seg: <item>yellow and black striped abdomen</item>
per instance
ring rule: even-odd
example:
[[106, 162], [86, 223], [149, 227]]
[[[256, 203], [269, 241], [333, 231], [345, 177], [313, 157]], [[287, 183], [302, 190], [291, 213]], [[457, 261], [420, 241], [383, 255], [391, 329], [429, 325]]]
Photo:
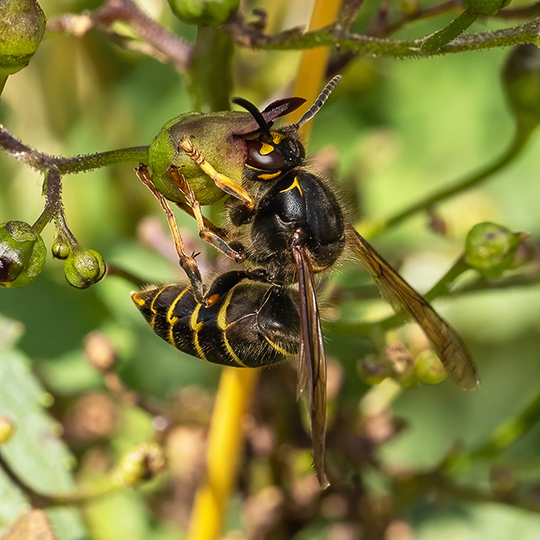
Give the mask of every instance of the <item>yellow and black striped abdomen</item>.
[[216, 279], [210, 289], [209, 299], [210, 305], [206, 307], [196, 301], [190, 289], [177, 285], [169, 285], [132, 293], [132, 299], [156, 334], [183, 352], [213, 363], [238, 367], [258, 367], [275, 364], [299, 353], [299, 318], [297, 308], [286, 290], [277, 286], [248, 279], [243, 279], [227, 288], [227, 273]]

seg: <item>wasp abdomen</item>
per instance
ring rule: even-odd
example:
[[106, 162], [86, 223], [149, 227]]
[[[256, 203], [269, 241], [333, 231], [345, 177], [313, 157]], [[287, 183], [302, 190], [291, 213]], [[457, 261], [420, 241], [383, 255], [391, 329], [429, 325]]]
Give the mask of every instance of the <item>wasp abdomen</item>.
[[278, 286], [250, 280], [244, 280], [229, 289], [212, 297], [212, 303], [207, 307], [195, 300], [191, 288], [178, 285], [169, 285], [132, 293], [132, 299], [156, 334], [181, 351], [213, 363], [238, 367], [258, 367], [275, 364], [297, 354], [299, 350], [299, 318], [297, 309], [288, 293]]

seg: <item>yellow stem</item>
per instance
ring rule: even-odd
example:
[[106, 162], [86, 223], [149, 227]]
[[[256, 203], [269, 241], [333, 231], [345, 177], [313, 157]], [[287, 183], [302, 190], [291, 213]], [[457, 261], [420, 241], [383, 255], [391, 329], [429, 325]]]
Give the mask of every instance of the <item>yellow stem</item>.
[[215, 540], [220, 535], [226, 510], [226, 506], [237, 477], [237, 468], [243, 440], [242, 419], [246, 412], [261, 369], [245, 369], [224, 367], [222, 373], [211, 420], [207, 453], [207, 473], [205, 481], [197, 491], [191, 517], [188, 540]]
[[[197, 491], [191, 517], [188, 540], [215, 540], [221, 533], [227, 503], [237, 476], [237, 469], [243, 438], [241, 420], [246, 411], [259, 375], [260, 369], [241, 369], [225, 367], [222, 374], [211, 421], [207, 454], [207, 476], [205, 482]], [[294, 95], [300, 95], [306, 98], [309, 105], [315, 100], [323, 84], [323, 80], [330, 52], [328, 46], [304, 51], [300, 63]], [[325, 26], [335, 21], [341, 4], [341, 0], [315, 0], [309, 29], [314, 30]]]

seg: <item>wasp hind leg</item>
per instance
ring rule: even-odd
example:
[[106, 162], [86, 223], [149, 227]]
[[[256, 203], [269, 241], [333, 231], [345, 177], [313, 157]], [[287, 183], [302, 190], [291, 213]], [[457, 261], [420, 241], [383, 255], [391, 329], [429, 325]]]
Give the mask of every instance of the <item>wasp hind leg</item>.
[[135, 170], [138, 177], [141, 181], [151, 192], [158, 201], [167, 218], [168, 223], [179, 259], [179, 264], [186, 274], [192, 287], [195, 298], [199, 302], [203, 302], [204, 295], [202, 278], [194, 255], [189, 255], [185, 252], [185, 248], [178, 227], [175, 217], [166, 199], [156, 188], [147, 167], [143, 164], [140, 164]]

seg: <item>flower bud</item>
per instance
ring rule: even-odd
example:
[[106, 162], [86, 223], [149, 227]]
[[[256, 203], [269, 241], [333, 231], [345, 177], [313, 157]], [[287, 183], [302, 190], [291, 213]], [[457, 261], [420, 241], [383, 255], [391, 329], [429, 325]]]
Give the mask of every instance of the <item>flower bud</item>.
[[133, 486], [143, 480], [149, 480], [164, 470], [166, 463], [165, 457], [162, 448], [154, 442], [140, 444], [124, 456], [121, 461], [114, 474], [114, 479], [116, 484], [126, 486]]
[[488, 16], [496, 14], [501, 8], [508, 6], [511, 0], [462, 0], [463, 5], [470, 11], [475, 14], [481, 16]]
[[27, 65], [40, 44], [45, 28], [46, 18], [39, 4], [34, 0], [3, 0], [0, 4], [0, 75], [9, 75], [15, 73]]
[[51, 250], [54, 258], [61, 259], [59, 260], [64, 260], [68, 258], [72, 250], [72, 246], [63, 238], [59, 234], [55, 239], [52, 246]]
[[169, 0], [170, 7], [174, 14], [182, 21], [189, 24], [196, 24], [200, 26], [218, 26], [226, 22], [232, 12], [238, 9], [239, 4], [239, 0]]
[[513, 267], [516, 253], [521, 241], [528, 236], [524, 233], [513, 233], [505, 227], [489, 222], [485, 222], [476, 225], [469, 231], [466, 241], [465, 254], [467, 263], [478, 271], [485, 277], [490, 278], [494, 278], [500, 275], [506, 270]]
[[93, 250], [76, 247], [70, 254], [66, 260], [64, 268], [65, 276], [69, 284], [77, 288], [84, 289], [100, 281], [104, 276], [106, 269], [103, 259], [100, 254]]
[[11, 221], [0, 225], [0, 285], [9, 288], [21, 287], [33, 281], [42, 270], [46, 257], [46, 248], [40, 235], [28, 223], [17, 221]]
[[377, 384], [392, 374], [388, 365], [380, 362], [375, 355], [368, 355], [357, 362], [357, 370], [360, 380], [367, 385], [372, 386]]
[[503, 70], [502, 78], [505, 91], [510, 107], [520, 121], [525, 121], [534, 126], [540, 123], [540, 50], [535, 44], [524, 44], [514, 48], [509, 57]]

